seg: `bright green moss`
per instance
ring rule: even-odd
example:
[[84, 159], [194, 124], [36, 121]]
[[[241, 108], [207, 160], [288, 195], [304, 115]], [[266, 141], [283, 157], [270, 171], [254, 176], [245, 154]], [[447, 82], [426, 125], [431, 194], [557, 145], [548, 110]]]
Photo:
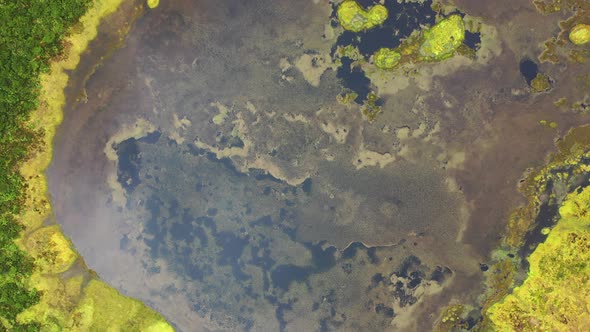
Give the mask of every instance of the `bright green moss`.
[[426, 60], [442, 60], [451, 57], [463, 42], [465, 35], [465, 28], [463, 20], [459, 15], [453, 15], [439, 22], [424, 33], [424, 40], [419, 49], [419, 54]]
[[569, 38], [571, 42], [577, 45], [582, 45], [587, 43], [590, 42], [590, 25], [584, 24], [578, 24], [570, 31]]
[[559, 210], [561, 218], [557, 224], [549, 233], [546, 242], [539, 245], [529, 258], [530, 266], [528, 277], [521, 287], [517, 288], [501, 302], [491, 307], [487, 313], [496, 331], [583, 331], [590, 325], [590, 306], [587, 301], [590, 297], [590, 187], [586, 187], [580, 194], [576, 191], [568, 196]]
[[338, 8], [337, 12], [337, 16], [343, 28], [354, 32], [358, 32], [370, 29], [383, 23], [388, 18], [388, 10], [382, 5], [378, 4], [372, 7], [368, 10], [364, 10], [356, 1], [348, 0], [342, 3]]
[[153, 9], [157, 7], [158, 7], [159, 3], [159, 0], [147, 0], [147, 4], [149, 8]]
[[381, 69], [392, 69], [397, 66], [401, 58], [401, 54], [392, 49], [382, 48], [374, 53], [373, 59], [375, 66]]

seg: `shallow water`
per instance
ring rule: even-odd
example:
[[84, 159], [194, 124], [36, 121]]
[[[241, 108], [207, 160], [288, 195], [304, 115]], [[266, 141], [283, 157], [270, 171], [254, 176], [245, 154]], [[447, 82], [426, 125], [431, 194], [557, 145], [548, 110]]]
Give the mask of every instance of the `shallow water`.
[[[110, 284], [158, 309], [181, 331], [232, 330], [430, 330], [437, 311], [452, 300], [475, 304], [484, 271], [479, 268], [499, 239], [509, 211], [521, 202], [515, 187], [526, 168], [539, 166], [553, 147], [553, 140], [572, 126], [589, 120], [578, 114], [557, 111], [551, 102], [562, 96], [580, 95], [566, 76], [589, 69], [573, 66], [539, 66], [559, 84], [549, 94], [531, 95], [519, 68], [521, 59], [539, 54], [538, 46], [552, 31], [526, 0], [510, 2], [518, 14], [502, 16], [503, 8], [486, 9], [476, 1], [463, 1], [461, 11], [482, 16], [480, 20], [497, 31], [497, 38], [486, 44], [484, 35], [476, 61], [458, 57], [436, 64], [421, 64], [412, 78], [393, 78], [391, 73], [374, 73], [364, 67], [360, 88], [378, 92], [384, 110], [372, 123], [363, 118], [360, 104], [342, 105], [335, 98], [357, 82], [331, 68], [333, 49], [342, 39], [331, 33], [333, 6], [321, 1], [201, 0], [197, 1], [165, 1], [137, 21], [126, 40], [85, 82], [87, 102], [70, 101], [55, 144], [55, 158], [48, 176], [56, 217], [91, 268]], [[558, 131], [538, 125], [541, 118], [560, 123]], [[404, 23], [429, 22], [433, 17], [402, 19]], [[79, 95], [74, 85], [71, 96]]]

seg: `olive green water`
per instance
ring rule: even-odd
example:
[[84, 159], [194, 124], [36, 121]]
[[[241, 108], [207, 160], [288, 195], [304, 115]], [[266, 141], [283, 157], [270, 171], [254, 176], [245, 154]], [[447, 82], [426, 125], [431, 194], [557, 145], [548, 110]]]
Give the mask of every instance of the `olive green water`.
[[[379, 95], [383, 111], [371, 123], [362, 113], [362, 105], [338, 103], [337, 96], [358, 83], [342, 76], [331, 52], [343, 30], [331, 25], [332, 5], [319, 1], [199, 1], [165, 1], [138, 21], [121, 47], [97, 69], [85, 84], [87, 101], [70, 103], [55, 146], [55, 158], [49, 176], [56, 217], [88, 263], [106, 282], [158, 309], [181, 331], [232, 330], [274, 331], [357, 330], [429, 330], [441, 309], [453, 300], [476, 305], [484, 272], [479, 268], [500, 237], [509, 211], [521, 202], [515, 187], [526, 168], [539, 166], [553, 146], [553, 140], [572, 126], [588, 120], [583, 115], [557, 111], [552, 102], [564, 95], [582, 96], [567, 75], [581, 75], [589, 69], [577, 65], [540, 67], [558, 83], [549, 94], [532, 94], [518, 69], [521, 58], [539, 53], [539, 43], [551, 36], [552, 29], [527, 1], [511, 1], [515, 14], [507, 15], [502, 7], [484, 8], [476, 1], [467, 2], [459, 8], [486, 26], [475, 59], [459, 56], [437, 63], [416, 65], [411, 76], [361, 67], [371, 81], [368, 87]], [[422, 22], [425, 11], [407, 9], [407, 22]], [[559, 123], [557, 130], [538, 125], [544, 119]]]

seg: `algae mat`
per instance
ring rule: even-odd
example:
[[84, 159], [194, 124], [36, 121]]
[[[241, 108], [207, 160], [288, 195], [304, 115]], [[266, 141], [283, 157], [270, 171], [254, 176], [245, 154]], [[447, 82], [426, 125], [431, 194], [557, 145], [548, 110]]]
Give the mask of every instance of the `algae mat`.
[[[498, 245], [510, 211], [523, 201], [516, 187], [526, 169], [540, 167], [556, 139], [572, 127], [589, 120], [585, 113], [559, 109], [553, 102], [563, 97], [574, 102], [585, 98], [581, 83], [590, 70], [585, 65], [566, 62], [560, 66], [536, 61], [545, 40], [553, 35], [559, 16], [552, 27], [528, 0], [515, 1], [490, 8], [478, 1], [461, 1], [458, 8], [423, 2], [384, 1], [379, 21], [343, 30], [338, 18], [339, 1], [200, 0], [196, 1], [162, 1], [135, 23], [123, 44], [85, 79], [80, 68], [80, 86], [70, 87], [65, 119], [57, 134], [49, 181], [56, 217], [90, 267], [108, 283], [157, 309], [181, 331], [234, 330], [405, 330], [429, 331], [445, 306], [458, 302], [477, 309], [490, 252]], [[87, 69], [99, 59], [101, 44], [97, 44], [80, 66]], [[374, 3], [362, 0], [355, 15], [368, 20]], [[396, 54], [383, 70], [374, 65], [374, 55]], [[464, 322], [472, 327], [480, 317], [475, 309]], [[451, 40], [444, 29], [452, 29]]]

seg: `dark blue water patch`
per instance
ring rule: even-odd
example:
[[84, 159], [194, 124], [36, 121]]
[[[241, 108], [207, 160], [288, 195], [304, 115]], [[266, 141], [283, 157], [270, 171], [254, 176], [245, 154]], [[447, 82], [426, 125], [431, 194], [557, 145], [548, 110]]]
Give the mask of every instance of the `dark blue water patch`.
[[342, 85], [346, 88], [356, 93], [357, 95], [354, 101], [358, 104], [362, 104], [366, 100], [368, 96], [371, 91], [370, 87], [371, 83], [362, 69], [357, 66], [352, 67], [353, 60], [347, 57], [343, 57], [341, 60], [342, 64], [337, 71], [337, 77], [342, 80]]
[[312, 253], [312, 264], [308, 266], [300, 266], [289, 264], [280, 265], [271, 272], [271, 279], [274, 286], [275, 287], [285, 291], [289, 288], [290, 284], [294, 282], [304, 282], [308, 279], [310, 275], [326, 271], [335, 266], [336, 262], [335, 254], [337, 250], [334, 246], [328, 246], [325, 250], [321, 247], [326, 243], [323, 241], [317, 244], [306, 242], [301, 243]]
[[161, 228], [158, 221], [161, 212], [160, 207], [162, 203], [155, 195], [151, 195], [146, 201], [145, 207], [150, 213], [150, 218], [146, 222], [144, 226], [145, 233], [153, 236], [153, 239], [143, 239], [150, 249], [150, 256], [155, 259], [160, 256], [160, 246], [164, 241], [165, 232]]
[[406, 257], [398, 269], [397, 276], [400, 277], [408, 278], [410, 272], [417, 268], [421, 265], [421, 260], [417, 257], [413, 255]]
[[225, 136], [221, 136], [219, 140], [219, 144], [229, 147], [229, 148], [234, 147], [238, 148], [242, 148], [244, 147], [244, 143], [239, 137], [231, 136], [229, 137]]
[[202, 227], [198, 226], [197, 226], [193, 228], [193, 232], [194, 236], [198, 239], [200, 243], [200, 247], [203, 248], [207, 246], [208, 244], [208, 237], [206, 231]]
[[222, 265], [227, 265], [236, 262], [241, 256], [245, 248], [249, 242], [249, 237], [243, 238], [240, 237], [231, 232], [223, 231], [215, 234], [215, 240], [217, 245], [222, 248], [221, 252], [219, 253], [219, 257], [218, 262]]
[[275, 265], [276, 261], [272, 258], [271, 254], [271, 250], [269, 248], [270, 241], [268, 239], [264, 239], [258, 243], [262, 246], [258, 247], [251, 247], [251, 259], [248, 263], [262, 268], [264, 271], [268, 271]]
[[357, 0], [356, 2], [362, 7], [366, 10], [375, 5], [379, 3], [379, 1], [371, 0]]
[[179, 209], [179, 204], [178, 200], [174, 199], [173, 198], [170, 202], [168, 209], [168, 214], [170, 218], [174, 218], [178, 217]]
[[214, 235], [217, 231], [217, 227], [213, 218], [205, 216], [199, 216], [201, 217], [197, 217], [195, 220], [197, 224], [206, 227], [211, 230]]
[[386, 280], [384, 276], [380, 273], [377, 273], [373, 275], [371, 279], [371, 284], [370, 288], [374, 288], [376, 287], [381, 283]]
[[414, 271], [410, 273], [409, 277], [410, 279], [407, 284], [407, 288], [412, 289], [416, 288], [421, 283], [423, 278], [425, 277], [424, 272], [420, 271]]
[[169, 232], [173, 239], [174, 240], [184, 240], [188, 242], [191, 241], [192, 237], [192, 233], [193, 227], [194, 226], [189, 223], [185, 223], [173, 222], [171, 224]]
[[270, 215], [266, 215], [248, 223], [252, 226], [268, 227], [272, 226], [273, 223], [272, 218]]
[[279, 327], [280, 331], [285, 331], [287, 324], [287, 322], [284, 317], [284, 312], [288, 310], [292, 310], [293, 306], [292, 307], [293, 301], [291, 300], [287, 303], [279, 303], [275, 310], [275, 315], [279, 323]]
[[207, 150], [200, 148], [191, 143], [185, 144], [186, 148], [183, 152], [184, 153], [188, 153], [194, 156], [204, 156], [207, 152]]
[[384, 26], [380, 28], [367, 30], [366, 32], [359, 32], [354, 40], [360, 40], [360, 42], [351, 44], [358, 47], [359, 52], [367, 58], [368, 58], [381, 48], [397, 48], [401, 43], [400, 38], [395, 38], [396, 34], [400, 34], [393, 26]]
[[309, 194], [311, 193], [312, 189], [312, 180], [311, 178], [308, 178], [301, 184], [301, 188], [304, 193]]
[[336, 263], [336, 259], [335, 254], [337, 250], [335, 246], [328, 246], [325, 250], [321, 247], [327, 242], [322, 241], [317, 244], [307, 242], [303, 242], [304, 246], [309, 249], [312, 255], [312, 260], [315, 273], [316, 272], [322, 272], [327, 270], [333, 267]]
[[230, 171], [233, 176], [239, 177], [243, 177], [247, 176], [247, 174], [240, 172], [235, 166], [232, 160], [231, 159], [226, 157], [222, 158], [217, 158], [217, 157], [214, 153], [208, 152], [205, 155], [208, 160], [214, 162], [215, 162], [221, 165], [226, 169]]
[[370, 263], [375, 265], [379, 263], [379, 259], [376, 253], [377, 251], [377, 247], [372, 247], [367, 249], [367, 254]]
[[380, 303], [375, 306], [375, 312], [378, 314], [382, 314], [389, 318], [393, 318], [394, 314], [394, 309], [384, 304]]
[[465, 33], [465, 38], [463, 43], [471, 49], [476, 51], [480, 48], [481, 44], [481, 33], [477, 32], [471, 32], [466, 30]]
[[156, 144], [160, 138], [161, 136], [161, 132], [159, 131], [156, 131], [149, 133], [145, 136], [139, 139], [138, 138], [138, 142], [149, 144]]
[[536, 77], [539, 72], [539, 69], [537, 63], [536, 63], [532, 60], [528, 58], [525, 58], [520, 62], [519, 67], [520, 71], [522, 75], [525, 79], [528, 85], [529, 84], [530, 85], [532, 80]]
[[[544, 242], [549, 234], [542, 234], [543, 228], [554, 226], [559, 216], [559, 205], [552, 201], [546, 201], [541, 204], [539, 211], [535, 219], [534, 227], [525, 234], [525, 240], [523, 245], [518, 252], [524, 267], [528, 268], [529, 264], [527, 258], [536, 248], [539, 244]], [[546, 187], [545, 194], [551, 194], [554, 184], [552, 180], [549, 180]]]
[[442, 283], [449, 277], [453, 274], [452, 270], [448, 267], [444, 266], [436, 266], [434, 270], [430, 273], [429, 280], [435, 281], [439, 283], [439, 284]]
[[284, 291], [288, 290], [289, 287], [292, 282], [305, 282], [309, 276], [312, 272], [312, 269], [309, 267], [305, 267], [297, 266], [292, 264], [278, 265], [271, 273], [271, 279], [274, 287], [281, 289]]
[[342, 251], [341, 258], [344, 259], [351, 259], [355, 257], [357, 253], [357, 250], [362, 249], [367, 249], [367, 247], [365, 247], [363, 243], [359, 242], [353, 242], [346, 248]]
[[138, 143], [136, 139], [130, 138], [116, 145], [115, 148], [118, 158], [118, 164], [117, 177], [118, 181], [126, 191], [128, 193], [132, 193], [135, 188], [141, 183], [140, 176], [141, 161], [140, 160], [140, 151]]

